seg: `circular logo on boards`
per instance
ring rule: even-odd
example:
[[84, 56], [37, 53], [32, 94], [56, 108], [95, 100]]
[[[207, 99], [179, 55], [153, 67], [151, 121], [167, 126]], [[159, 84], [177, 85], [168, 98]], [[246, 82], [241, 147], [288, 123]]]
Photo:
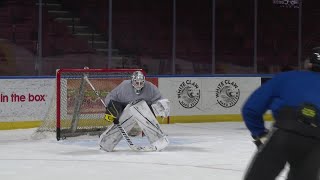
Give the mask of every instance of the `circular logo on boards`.
[[240, 90], [235, 82], [228, 80], [224, 80], [219, 83], [216, 90], [216, 97], [217, 101], [222, 107], [229, 108], [233, 106], [238, 102], [240, 95]]
[[190, 81], [192, 80], [187, 80], [181, 83], [177, 92], [179, 103], [179, 104], [185, 108], [192, 108], [196, 106], [200, 99], [200, 90], [198, 84], [195, 82]]

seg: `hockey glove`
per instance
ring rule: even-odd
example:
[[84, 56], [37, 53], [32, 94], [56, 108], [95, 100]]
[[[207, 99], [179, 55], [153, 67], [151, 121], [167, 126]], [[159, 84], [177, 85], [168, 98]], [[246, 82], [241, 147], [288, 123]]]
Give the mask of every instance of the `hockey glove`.
[[111, 100], [106, 108], [105, 120], [109, 122], [112, 122], [116, 124], [118, 123], [118, 119], [121, 114], [121, 113], [123, 109], [121, 103]]
[[256, 137], [253, 137], [254, 141], [253, 139], [254, 144], [257, 146], [258, 149], [261, 145], [265, 144], [268, 139], [267, 134], [268, 136], [269, 131], [268, 130], [264, 130], [266, 131], [261, 135]]

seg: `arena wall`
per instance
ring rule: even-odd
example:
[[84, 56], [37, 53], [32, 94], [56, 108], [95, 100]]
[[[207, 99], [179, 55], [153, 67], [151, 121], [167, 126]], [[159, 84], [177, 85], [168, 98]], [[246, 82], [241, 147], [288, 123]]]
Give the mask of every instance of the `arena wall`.
[[[165, 120], [159, 119], [160, 123], [185, 123], [208, 122], [237, 121], [242, 121], [240, 110], [242, 105], [250, 94], [266, 80], [271, 76], [265, 76], [243, 75], [241, 76], [229, 75], [216, 76], [156, 76], [146, 78], [157, 84], [164, 97], [167, 97], [171, 103], [171, 116]], [[29, 128], [38, 127], [48, 111], [50, 107], [51, 102], [55, 97], [55, 81], [54, 77], [0, 77], [0, 130]], [[270, 113], [266, 113], [265, 119], [270, 120], [271, 118]]]

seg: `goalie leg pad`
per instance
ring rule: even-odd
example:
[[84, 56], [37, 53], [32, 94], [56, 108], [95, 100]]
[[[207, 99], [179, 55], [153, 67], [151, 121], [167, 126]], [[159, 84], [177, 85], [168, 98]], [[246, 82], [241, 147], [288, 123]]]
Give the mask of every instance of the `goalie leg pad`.
[[[113, 124], [109, 126], [109, 127], [104, 133], [100, 135], [99, 144], [101, 148], [102, 149], [109, 152], [112, 151], [113, 151], [114, 147], [118, 144], [123, 137], [120, 132], [116, 125]], [[128, 110], [124, 110], [120, 118], [119, 122], [124, 129], [128, 132], [133, 128], [136, 123], [136, 122], [133, 117], [129, 112]]]
[[163, 136], [163, 137], [159, 139], [153, 143], [151, 144], [154, 145], [156, 148], [157, 146], [157, 151], [160, 151], [167, 147], [169, 145], [169, 141], [167, 137], [168, 136]]
[[109, 127], [104, 133], [100, 135], [99, 144], [101, 149], [106, 151], [109, 152], [113, 151], [114, 147], [119, 143], [122, 138], [122, 136], [119, 131], [117, 127], [113, 124], [109, 126]]
[[153, 143], [164, 137], [165, 135], [162, 130], [160, 126], [160, 125], [148, 106], [145, 101], [140, 101], [140, 102], [130, 107], [131, 112], [135, 119], [135, 120], [141, 128], [148, 139], [150, 143]]
[[128, 135], [134, 137], [142, 134], [142, 130], [138, 123], [135, 123], [135, 124], [132, 129], [128, 132]]
[[148, 139], [150, 143], [153, 143], [157, 141], [163, 137], [166, 135], [162, 133], [162, 131], [155, 127], [156, 126], [150, 125], [149, 121], [142, 120], [137, 118], [136, 120], [144, 133], [144, 134]]

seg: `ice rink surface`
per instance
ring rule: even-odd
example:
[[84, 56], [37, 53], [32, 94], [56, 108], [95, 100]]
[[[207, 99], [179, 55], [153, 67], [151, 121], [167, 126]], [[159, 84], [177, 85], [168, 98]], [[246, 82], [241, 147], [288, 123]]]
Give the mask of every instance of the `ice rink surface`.
[[[222, 123], [194, 123], [162, 125], [163, 130], [167, 133], [170, 143], [168, 147], [161, 152], [135, 152], [131, 150], [123, 139], [116, 147], [114, 152], [107, 152], [100, 150], [97, 144], [98, 136], [85, 136], [74, 138], [70, 138], [60, 141], [56, 141], [54, 137], [38, 140], [33, 140], [30, 138], [35, 129], [14, 130], [0, 131], [0, 180], [62, 180], [66, 179], [83, 180], [99, 179], [112, 180], [241, 180], [252, 157], [256, 150], [255, 146], [251, 141], [250, 134], [242, 122], [226, 122]], [[132, 140], [138, 144], [142, 144], [146, 142], [145, 137], [137, 137]], [[285, 170], [277, 180], [283, 180], [285, 175]]]

